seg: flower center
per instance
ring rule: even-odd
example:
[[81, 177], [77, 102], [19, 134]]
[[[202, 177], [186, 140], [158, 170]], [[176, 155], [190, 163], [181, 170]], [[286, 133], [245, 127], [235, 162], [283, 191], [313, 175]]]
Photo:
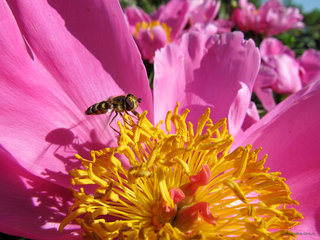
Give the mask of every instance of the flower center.
[[[251, 145], [239, 147], [230, 153], [233, 138], [228, 132], [225, 118], [213, 125], [209, 109], [200, 117], [195, 132], [192, 123], [185, 121], [189, 110], [185, 110], [182, 114], [178, 114], [178, 104], [173, 113], [169, 111], [165, 120], [165, 131], [160, 128], [161, 121], [156, 127], [146, 118], [147, 112], [142, 113], [137, 124], [128, 116], [123, 116], [126, 120], [124, 125], [118, 122], [121, 134], [116, 148], [108, 148], [91, 152], [92, 160], [87, 160], [77, 155], [84, 168], [71, 171], [73, 185], [96, 185], [95, 193], [86, 192], [82, 187], [79, 191], [73, 190], [75, 201], [68, 215], [60, 225], [60, 232], [70, 221], [75, 221], [84, 230], [84, 237], [96, 239], [120, 238], [147, 239], [188, 239], [192, 238], [217, 239], [289, 239], [296, 234], [287, 230], [300, 223], [295, 220], [301, 219], [302, 215], [289, 205], [299, 204], [290, 198], [290, 191], [279, 172], [271, 172], [263, 166], [267, 157], [258, 160], [259, 149], [253, 151]], [[128, 170], [123, 167], [119, 158], [127, 158], [131, 166]], [[110, 217], [117, 219], [112, 221]]]
[[160, 23], [160, 22], [156, 20], [152, 20], [154, 21], [148, 22], [145, 21], [136, 23], [135, 32], [134, 30], [133, 36], [138, 39], [139, 34], [141, 31], [142, 30], [147, 30], [150, 34], [151, 38], [154, 39], [154, 32], [155, 27], [159, 27], [163, 29], [163, 30], [166, 34], [167, 38], [167, 42], [170, 43], [171, 41], [170, 34], [171, 36], [171, 28], [164, 23]]

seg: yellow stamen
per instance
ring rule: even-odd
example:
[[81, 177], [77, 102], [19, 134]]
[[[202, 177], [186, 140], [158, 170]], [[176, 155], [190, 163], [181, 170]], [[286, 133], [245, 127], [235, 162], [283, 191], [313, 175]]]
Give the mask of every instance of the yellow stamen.
[[[83, 188], [73, 191], [75, 201], [67, 216], [62, 222], [59, 229], [61, 232], [68, 223], [73, 221], [81, 226], [84, 238], [95, 239], [196, 239], [292, 239], [297, 236], [288, 230], [296, 225], [303, 216], [293, 208], [288, 208], [288, 205], [298, 205], [298, 202], [290, 198], [291, 192], [279, 172], [270, 172], [264, 165], [267, 155], [258, 160], [258, 154], [261, 149], [252, 150], [252, 146], [239, 147], [233, 151], [230, 151], [233, 138], [228, 132], [225, 118], [214, 124], [210, 118], [210, 108], [199, 118], [195, 133], [191, 122], [185, 123], [189, 109], [179, 115], [178, 103], [176, 108], [168, 113], [164, 123], [166, 132], [161, 129], [162, 120], [155, 128], [146, 117], [147, 112], [142, 113], [137, 124], [126, 115], [126, 120], [131, 125], [118, 123], [121, 134], [118, 140], [118, 146], [91, 152], [91, 160], [84, 159], [80, 155], [75, 156], [82, 162], [83, 168], [70, 171], [73, 185], [97, 185], [95, 192], [85, 192]], [[118, 158], [120, 155], [128, 160], [131, 165], [129, 169], [125, 169]], [[108, 222], [109, 217], [117, 218], [116, 222]]]
[[145, 29], [149, 31], [152, 39], [154, 38], [153, 29], [153, 28], [157, 26], [161, 26], [165, 32], [167, 37], [167, 42], [170, 43], [171, 41], [171, 36], [170, 38], [171, 32], [171, 28], [164, 23], [160, 23], [159, 21], [155, 20], [154, 20], [150, 22], [144, 22], [146, 21], [140, 22], [138, 22], [135, 27], [135, 32], [134, 30], [133, 36], [136, 38], [138, 38], [139, 32], [142, 30], [140, 29]]

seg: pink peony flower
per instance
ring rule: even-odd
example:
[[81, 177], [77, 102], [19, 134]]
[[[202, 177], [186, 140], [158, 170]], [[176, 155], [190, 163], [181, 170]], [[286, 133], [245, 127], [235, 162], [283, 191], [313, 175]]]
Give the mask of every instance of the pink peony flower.
[[189, 6], [188, 2], [184, 0], [171, 0], [169, 3], [158, 9], [158, 11], [152, 14], [151, 13], [151, 17], [141, 9], [137, 7], [128, 7], [124, 10], [129, 26], [141, 53], [143, 59], [150, 60], [148, 61], [153, 62], [153, 58], [156, 50], [162, 48], [166, 44], [172, 41], [181, 34], [183, 29], [187, 23], [188, 12]]
[[319, 79], [320, 75], [320, 51], [318, 51], [314, 49], [309, 49], [304, 52], [302, 56], [298, 58], [299, 63], [302, 68], [302, 81], [304, 85], [308, 84]]
[[[124, 10], [128, 23], [130, 29], [133, 35], [141, 53], [143, 59], [147, 59], [152, 63], [156, 50], [160, 49], [167, 44], [181, 37], [184, 29], [188, 24], [193, 25], [197, 23], [200, 24], [206, 24], [212, 21], [216, 16], [220, 7], [220, 2], [215, 0], [170, 0], [167, 4], [163, 5], [149, 16], [148, 14], [138, 7], [129, 6]], [[215, 30], [215, 33], [225, 32], [230, 28], [230, 23], [221, 21], [214, 26]]]
[[136, 43], [140, 51], [142, 58], [150, 61], [151, 63], [153, 60], [154, 54], [156, 50], [162, 48], [163, 46], [171, 41], [171, 28], [164, 23], [161, 23], [157, 20], [151, 20], [148, 14], [138, 7], [130, 7], [130, 6], [125, 9], [125, 15], [128, 22], [129, 27], [134, 37]]
[[254, 5], [246, 0], [239, 0], [239, 8], [236, 8], [232, 14], [231, 19], [239, 29], [245, 32], [252, 31], [269, 37], [281, 33], [290, 29], [297, 28], [302, 28], [304, 25], [302, 21], [303, 17], [299, 12], [299, 9], [291, 7], [287, 8], [282, 5], [278, 0], [269, 0], [266, 2], [257, 10]]
[[294, 57], [294, 52], [290, 49], [282, 44], [279, 40], [272, 38], [268, 38], [262, 41], [260, 46], [261, 58], [261, 67], [255, 83], [254, 90], [257, 95], [261, 101], [263, 105], [266, 110], [271, 110], [276, 104], [273, 97], [273, 90], [277, 93], [284, 94], [290, 94], [295, 92], [301, 89], [302, 85], [300, 76], [301, 72], [300, 66], [298, 62]]
[[[305, 218], [295, 231], [305, 239], [316, 239], [319, 201], [317, 162], [319, 153], [316, 140], [320, 129], [318, 113], [320, 92], [319, 81], [291, 96], [270, 112], [264, 120], [256, 123], [242, 133], [241, 128], [249, 115], [254, 120], [254, 108], [250, 103], [250, 96], [259, 66], [259, 54], [252, 41], [244, 41], [242, 33], [232, 33], [210, 37], [200, 33], [191, 32], [183, 37], [180, 44], [168, 45], [156, 54], [155, 62], [154, 101], [150, 90], [147, 77], [136, 46], [127, 27], [118, 0], [52, 3], [32, 0], [0, 2], [0, 45], [1, 113], [0, 156], [2, 169], [1, 180], [1, 232], [36, 239], [79, 239], [78, 226], [68, 225], [60, 235], [56, 230], [69, 209], [71, 198], [68, 171], [81, 165], [73, 155], [78, 152], [84, 157], [89, 157], [89, 151], [115, 145], [115, 132], [107, 126], [105, 115], [84, 117], [84, 112], [88, 106], [112, 96], [131, 92], [143, 99], [138, 111], [149, 110], [148, 117], [155, 123], [179, 100], [182, 108], [192, 108], [193, 114], [187, 118], [192, 122], [196, 121], [204, 108], [211, 107], [215, 121], [227, 116], [231, 132], [238, 135], [236, 145], [249, 142], [269, 153], [271, 160], [268, 164], [276, 170], [280, 169], [292, 184], [292, 193], [301, 204], [301, 211]], [[209, 218], [205, 206], [197, 209], [205, 218]], [[286, 140], [278, 144], [276, 140], [281, 137]], [[305, 236], [304, 231], [315, 235]]]

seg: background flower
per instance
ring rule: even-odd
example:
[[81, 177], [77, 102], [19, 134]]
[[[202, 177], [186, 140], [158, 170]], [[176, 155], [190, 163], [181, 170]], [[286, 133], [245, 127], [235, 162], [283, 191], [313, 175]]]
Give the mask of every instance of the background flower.
[[251, 31], [262, 34], [269, 37], [275, 35], [293, 28], [300, 28], [304, 26], [302, 20], [303, 16], [299, 13], [299, 9], [290, 7], [288, 8], [284, 7], [278, 0], [268, 0], [257, 10], [254, 5], [246, 0], [239, 0], [239, 8], [236, 8], [232, 14], [231, 18], [237, 27], [241, 30], [246, 32]]
[[300, 64], [301, 67], [303, 68], [302, 79], [303, 84], [305, 85], [314, 81], [315, 81], [320, 78], [320, 51], [318, 51], [314, 49], [307, 49], [303, 54], [298, 60]]
[[290, 94], [295, 92], [302, 88], [302, 84], [300, 76], [301, 75], [300, 66], [298, 62], [295, 58], [295, 54], [292, 50], [285, 46], [278, 40], [274, 38], [268, 38], [263, 40], [260, 46], [261, 58], [261, 67], [259, 73], [255, 82], [254, 90], [266, 110], [271, 110], [276, 104], [276, 103], [273, 97], [273, 91], [277, 93], [284, 94]]
[[[172, 0], [161, 6], [149, 15], [140, 8], [135, 6], [129, 6], [124, 11], [129, 26], [141, 53], [143, 59], [149, 60], [152, 64], [156, 49], [160, 49], [170, 42], [180, 38], [183, 33], [183, 31], [196, 24], [201, 24], [205, 25], [211, 23], [218, 13], [220, 6], [220, 1], [212, 0]], [[223, 32], [228, 31], [231, 27], [229, 21], [219, 21], [214, 25], [209, 25], [215, 28], [214, 32]]]
[[180, 36], [188, 20], [189, 7], [189, 3], [184, 0], [173, 0], [161, 7], [156, 11], [150, 14], [150, 16], [141, 9], [137, 7], [127, 7], [124, 11], [130, 28], [137, 44], [139, 48], [143, 59], [150, 60], [148, 61], [153, 62], [153, 58], [156, 50], [161, 48], [175, 39]]

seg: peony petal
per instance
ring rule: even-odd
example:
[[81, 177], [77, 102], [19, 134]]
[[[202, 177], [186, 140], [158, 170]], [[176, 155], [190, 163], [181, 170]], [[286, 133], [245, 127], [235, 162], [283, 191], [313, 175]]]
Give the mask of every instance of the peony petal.
[[0, 227], [0, 232], [8, 234], [21, 236], [32, 239], [79, 239], [79, 234], [75, 233], [79, 226], [70, 226], [69, 229], [65, 229], [62, 234], [57, 231], [59, 225], [66, 214], [71, 203], [72, 197], [72, 193], [67, 189], [56, 185], [47, 180], [44, 180], [31, 174], [20, 166], [13, 157], [0, 146], [0, 155], [2, 171], [0, 177], [1, 189], [0, 212], [1, 210]]
[[217, 15], [219, 11], [220, 7], [220, 1], [212, 0], [201, 0], [199, 1], [190, 1], [190, 19], [189, 21], [192, 25], [196, 23], [204, 23], [211, 22]]
[[189, 30], [188, 28], [188, 31], [202, 31], [209, 36], [217, 33], [221, 34], [222, 33], [226, 33], [231, 32], [231, 27], [232, 29], [233, 24], [231, 21], [224, 19], [218, 19], [218, 20], [206, 23], [197, 23], [191, 26]]
[[189, 5], [187, 1], [183, 0], [170, 0], [159, 12], [157, 18], [158, 21], [162, 23], [162, 22], [169, 26], [172, 30], [170, 35], [172, 40], [178, 37], [179, 37], [186, 25], [188, 20]]
[[274, 69], [271, 68], [262, 63], [260, 67], [258, 75], [254, 85], [254, 91], [257, 95], [260, 100], [261, 101], [264, 108], [269, 111], [270, 110], [276, 105], [275, 101], [273, 97], [273, 92], [271, 86], [276, 83], [277, 78], [277, 74]]
[[275, 66], [275, 70], [278, 74], [278, 78], [276, 82], [272, 85], [273, 90], [277, 92], [278, 93], [292, 93], [297, 91], [301, 89], [302, 85], [300, 75], [300, 70], [299, 63], [293, 58], [287, 55], [283, 54], [282, 55], [278, 55], [273, 57], [272, 59], [274, 62]]
[[[2, 90], [0, 94], [2, 101], [0, 108], [1, 121], [0, 128], [1, 133], [0, 140], [1, 144], [14, 156], [21, 165], [35, 175], [47, 178], [54, 172], [60, 172], [66, 174], [55, 180], [61, 185], [69, 185], [69, 178], [66, 172], [74, 166], [79, 164], [73, 157], [75, 153], [81, 152], [90, 157], [89, 149], [96, 149], [106, 146], [101, 142], [111, 141], [115, 141], [114, 135], [113, 131], [109, 129], [104, 132], [103, 140], [98, 137], [97, 131], [102, 133], [106, 123], [97, 122], [97, 118], [87, 122], [84, 115], [63, 91], [56, 86], [50, 83], [50, 78], [43, 72], [41, 72], [42, 68], [34, 69], [29, 63], [29, 68], [21, 67], [22, 73], [13, 70], [7, 77], [1, 74], [2, 84]], [[36, 84], [30, 79], [39, 77], [45, 81]], [[1, 70], [7, 71], [6, 67]], [[29, 84], [24, 83], [29, 80]]]
[[144, 12], [141, 8], [134, 6], [128, 6], [124, 11], [125, 14], [127, 18], [128, 22], [131, 27], [135, 27], [136, 24], [143, 21], [148, 22], [151, 20], [148, 14]]
[[[211, 38], [207, 42], [208, 36], [203, 34], [194, 32], [184, 36], [179, 48], [177, 45], [169, 45], [156, 55], [155, 60], [155, 83], [154, 87], [155, 95], [154, 99], [156, 111], [160, 108], [160, 113], [156, 115], [156, 120], [163, 118], [166, 115], [164, 109], [169, 109], [174, 107], [176, 101], [180, 101], [183, 108], [190, 108], [192, 112], [189, 117], [193, 123], [207, 107], [214, 107], [213, 112], [216, 121], [222, 118], [228, 117], [229, 113], [230, 107], [236, 99], [238, 92], [241, 88], [241, 82], [247, 85], [248, 93], [252, 91], [253, 84], [259, 67], [259, 54], [252, 41], [243, 41], [243, 35], [239, 32], [217, 35]], [[237, 120], [231, 118], [230, 121], [239, 123], [243, 121], [248, 107], [251, 94], [247, 94], [241, 103], [248, 103], [239, 114], [230, 114], [230, 116], [242, 118]], [[173, 96], [163, 104], [162, 96]]]
[[306, 233], [311, 233], [315, 235], [306, 234], [304, 239], [316, 239], [320, 231], [319, 225], [320, 217], [319, 213], [320, 209], [319, 175], [320, 169], [319, 161], [320, 151], [319, 145], [320, 121], [318, 112], [320, 108], [320, 79], [285, 99], [263, 118], [247, 130], [242, 137], [235, 143], [236, 145], [253, 144], [254, 148], [262, 147], [261, 156], [264, 154], [269, 154], [266, 165], [270, 167], [272, 171], [278, 171], [282, 172], [284, 177], [287, 178], [290, 189], [293, 193], [292, 198], [300, 202], [300, 204], [297, 208], [304, 216], [300, 226], [294, 228], [293, 232]]
[[304, 73], [302, 77], [302, 80], [305, 85], [316, 80], [320, 78], [320, 51], [318, 51], [314, 49], [309, 49], [305, 51], [301, 57], [300, 56], [299, 62], [302, 67], [304, 71]]
[[[75, 99], [71, 99], [73, 95], [71, 89], [62, 88], [61, 81], [57, 81], [39, 60], [35, 58], [34, 52], [25, 44], [10, 10], [4, 1], [0, 5], [2, 21], [0, 21], [0, 27], [5, 31], [0, 31], [0, 47], [1, 51], [0, 66], [0, 77], [2, 84], [2, 90], [0, 94], [2, 100], [0, 110], [1, 121], [0, 128], [1, 133], [0, 142], [17, 160], [21, 165], [37, 176], [48, 177], [48, 172], [59, 172], [66, 173], [73, 164], [71, 158], [78, 150], [88, 154], [90, 147], [95, 149], [104, 146], [98, 138], [97, 130], [102, 133], [106, 123], [95, 119], [85, 121], [84, 111], [89, 105], [85, 104], [90, 95], [86, 89], [90, 89], [89, 85]], [[108, 82], [119, 89], [108, 74], [101, 70], [103, 82], [96, 81], [106, 87]], [[104, 134], [104, 142], [111, 141], [115, 135], [112, 131]], [[58, 180], [58, 184], [67, 185], [70, 178], [66, 175]], [[65, 78], [61, 75], [60, 80]], [[78, 81], [80, 86], [82, 81]], [[88, 98], [84, 93], [88, 93]]]
[[[80, 42], [72, 36], [57, 12], [44, 2], [10, 2], [10, 10], [6, 2], [0, 1], [0, 55], [1, 102], [0, 109], [0, 142], [5, 150], [1, 151], [0, 158], [3, 166], [8, 161], [8, 168], [3, 178], [1, 189], [3, 202], [2, 207], [3, 219], [0, 226], [2, 232], [28, 237], [34, 239], [51, 239], [55, 237], [63, 239], [73, 239], [72, 234], [59, 235], [56, 230], [59, 223], [64, 216], [68, 207], [66, 202], [71, 196], [68, 190], [59, 186], [69, 186], [69, 178], [66, 173], [75, 167], [79, 167], [79, 162], [74, 157], [74, 153], [79, 153], [83, 156], [90, 156], [90, 149], [100, 149], [106, 146], [99, 137], [103, 134], [103, 142], [109, 145], [115, 142], [114, 132], [108, 128], [104, 131], [106, 124], [105, 116], [91, 118], [87, 121], [83, 113], [88, 106], [111, 95], [125, 92], [117, 85], [123, 82], [114, 80], [105, 70], [107, 65], [102, 65], [103, 58], [97, 60], [95, 56], [87, 48], [92, 42], [84, 47], [85, 39]], [[112, 74], [118, 73], [123, 76], [123, 72], [129, 76], [128, 85], [133, 85], [130, 80], [142, 75], [140, 80], [146, 80], [145, 71], [130, 34], [120, 32], [120, 39], [126, 39], [128, 51], [125, 55], [119, 53], [114, 57], [120, 60], [122, 56], [129, 69], [134, 60], [136, 69], [129, 74], [125, 71], [120, 72], [119, 65], [111, 66]], [[76, 2], [71, 17], [66, 22], [75, 35], [85, 38], [86, 34], [94, 39], [98, 40], [97, 36], [88, 31], [94, 29], [89, 27], [88, 23], [83, 25], [83, 33], [77, 33], [76, 29], [69, 25], [71, 20], [77, 20], [76, 13], [84, 13], [75, 9], [82, 4]], [[113, 1], [108, 8], [112, 21], [121, 23], [123, 16], [117, 1]], [[90, 22], [90, 17], [96, 19], [97, 15], [89, 14], [80, 21]], [[147, 83], [134, 86], [142, 93], [144, 85], [148, 87]], [[87, 8], [89, 12], [96, 7], [98, 3]], [[149, 90], [149, 106], [152, 104]], [[148, 96], [145, 102], [148, 106]], [[17, 26], [16, 19], [21, 26]], [[120, 41], [119, 46], [125, 43]], [[64, 1], [66, 7], [70, 6]]]
[[[155, 121], [156, 123], [165, 118], [168, 109], [174, 109], [177, 101], [180, 101], [184, 106], [188, 105], [191, 95], [186, 92], [186, 85], [193, 81], [193, 70], [200, 66], [200, 62], [204, 52], [207, 36], [197, 32], [192, 32], [183, 35], [180, 45], [174, 43], [166, 46], [158, 52], [157, 50], [154, 60], [154, 69], [155, 73], [154, 80], [154, 109]], [[204, 105], [206, 104], [202, 101], [198, 100]], [[193, 102], [198, 101], [195, 98]]]
[[[72, 168], [79, 164], [74, 158], [74, 153], [79, 153], [83, 156], [90, 156], [89, 149], [99, 149], [115, 143], [115, 133], [110, 128], [106, 128], [106, 116], [91, 116], [85, 117], [84, 111], [92, 104], [107, 97], [106, 91], [111, 95], [124, 92], [105, 71], [98, 60], [79, 43], [65, 28], [60, 19], [55, 22], [47, 29], [38, 23], [34, 29], [32, 21], [37, 19], [37, 14], [27, 12], [35, 6], [28, 2], [24, 2], [17, 2], [11, 3], [11, 7], [16, 3], [31, 17], [22, 24], [33, 33], [32, 38], [26, 43], [18, 28], [10, 10], [4, 1], [0, 3], [1, 18], [0, 45], [1, 52], [0, 65], [0, 78], [2, 83], [0, 115], [0, 129], [1, 133], [0, 142], [17, 160], [20, 165], [35, 175], [51, 179], [56, 172], [62, 172], [56, 182], [63, 186], [69, 185], [69, 178], [66, 173]], [[50, 22], [57, 13], [41, 2], [38, 8], [44, 8], [39, 15], [43, 17], [48, 14], [52, 17], [43, 22]], [[61, 37], [61, 41], [57, 41], [56, 33]], [[50, 32], [52, 26], [57, 32]], [[39, 46], [35, 43], [39, 36]], [[14, 12], [19, 16], [18, 8]], [[119, 17], [122, 13], [120, 7]], [[33, 41], [34, 47], [30, 47]]]
[[288, 47], [282, 44], [283, 43], [279, 40], [274, 38], [265, 38], [261, 43], [260, 48], [261, 56], [270, 55], [286, 54], [292, 57], [295, 57], [295, 54], [293, 50], [292, 50]]
[[[194, 81], [191, 86], [190, 90], [210, 104], [214, 106], [213, 112], [215, 121], [227, 117], [234, 117], [239, 119], [228, 118], [229, 123], [233, 123], [237, 122], [237, 124], [232, 126], [240, 126], [244, 119], [250, 101], [252, 88], [257, 74], [260, 62], [258, 50], [255, 47], [253, 41], [244, 41], [242, 33], [238, 32], [234, 32], [235, 33], [222, 34], [220, 40], [215, 42], [210, 48], [205, 56], [203, 57], [200, 68], [195, 71]], [[235, 109], [231, 109], [232, 104], [235, 104], [240, 99], [236, 96], [241, 96], [241, 103], [246, 105], [241, 107], [241, 110], [236, 114], [230, 113]], [[240, 89], [244, 89], [245, 84], [248, 91], [241, 91], [241, 95], [238, 95]], [[234, 134], [240, 129], [233, 128], [231, 133]]]
[[260, 117], [255, 103], [251, 101], [247, 110], [246, 116], [242, 126], [242, 130], [246, 130], [248, 128], [252, 125], [260, 120]]
[[[36, 58], [41, 62], [54, 78], [64, 89], [70, 97], [83, 111], [92, 104], [107, 98], [114, 94], [133, 93], [144, 98], [142, 106], [151, 110], [152, 98], [144, 66], [140, 58], [139, 53], [126, 24], [119, 2], [115, 0], [101, 1], [62, 1], [42, 2], [35, 1], [10, 1], [10, 6], [22, 32]], [[109, 73], [114, 80], [116, 84], [112, 84], [106, 75], [105, 71]]]
[[244, 122], [245, 117], [250, 103], [251, 93], [246, 84], [240, 81], [239, 84], [240, 84], [240, 88], [237, 93], [233, 102], [231, 103], [227, 119], [228, 121], [228, 126], [231, 133], [236, 134], [237, 132], [241, 127]]

